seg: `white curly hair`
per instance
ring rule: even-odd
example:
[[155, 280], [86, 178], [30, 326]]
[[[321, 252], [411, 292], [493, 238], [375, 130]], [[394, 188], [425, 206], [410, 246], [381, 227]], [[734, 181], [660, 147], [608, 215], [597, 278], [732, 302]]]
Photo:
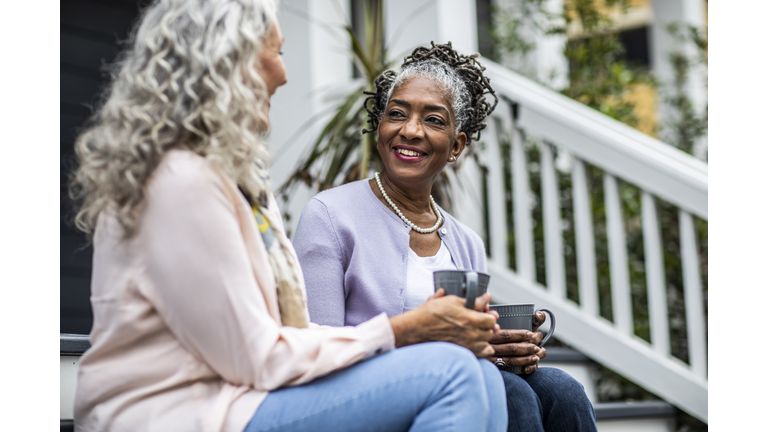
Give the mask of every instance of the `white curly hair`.
[[263, 197], [269, 188], [269, 153], [263, 137], [269, 125], [267, 104], [269, 100], [265, 83], [255, 69], [264, 37], [277, 21], [277, 0], [157, 0], [144, 10], [128, 41], [127, 47], [113, 66], [111, 83], [102, 96], [102, 103], [76, 141], [75, 150], [79, 164], [71, 183], [70, 195], [82, 204], [74, 219], [77, 227], [91, 237], [99, 214], [106, 209], [114, 212], [128, 237], [134, 235], [138, 226], [145, 194], [144, 187], [166, 152], [175, 148], [186, 148], [206, 158], [212, 165], [235, 181], [244, 192], [252, 197]]

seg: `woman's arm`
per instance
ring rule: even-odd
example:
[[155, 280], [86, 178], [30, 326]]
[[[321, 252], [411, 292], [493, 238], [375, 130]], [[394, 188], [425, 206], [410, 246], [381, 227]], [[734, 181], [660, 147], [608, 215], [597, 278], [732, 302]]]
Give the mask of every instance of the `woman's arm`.
[[139, 249], [144, 261], [143, 292], [152, 300], [163, 319], [181, 344], [230, 383], [268, 390], [291, 384], [301, 384], [379, 352], [394, 348], [394, 338], [389, 320], [382, 314], [356, 327], [300, 329], [282, 326], [271, 317], [253, 272], [267, 269], [253, 269], [242, 235], [233, 205], [226, 197], [223, 180], [203, 163], [177, 163], [158, 171], [148, 190], [147, 207], [142, 220]]
[[311, 321], [318, 324], [333, 326], [345, 326], [345, 306], [346, 298], [344, 286], [344, 273], [342, 249], [326, 207], [321, 201], [314, 198], [308, 202], [303, 211], [297, 226], [293, 244], [299, 259], [304, 276], [308, 302], [308, 307]]

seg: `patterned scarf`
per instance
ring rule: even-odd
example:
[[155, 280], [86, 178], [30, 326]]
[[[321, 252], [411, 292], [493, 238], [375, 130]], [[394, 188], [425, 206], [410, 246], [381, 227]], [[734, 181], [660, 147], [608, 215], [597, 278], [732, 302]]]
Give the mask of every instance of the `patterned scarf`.
[[257, 224], [268, 253], [270, 264], [273, 270], [277, 289], [278, 301], [282, 325], [300, 328], [307, 328], [309, 322], [306, 296], [303, 287], [303, 278], [299, 277], [298, 264], [294, 256], [290, 252], [288, 239], [285, 233], [280, 229], [279, 225], [270, 220], [270, 212], [254, 203], [252, 209]]

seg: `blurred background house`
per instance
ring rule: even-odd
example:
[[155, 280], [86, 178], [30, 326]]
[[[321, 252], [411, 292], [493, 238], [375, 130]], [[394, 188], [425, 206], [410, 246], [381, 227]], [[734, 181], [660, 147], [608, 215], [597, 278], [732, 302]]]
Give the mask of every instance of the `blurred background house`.
[[[461, 54], [479, 52], [501, 100], [480, 140], [457, 170], [445, 173], [440, 203], [484, 238], [488, 251], [494, 299], [499, 302], [533, 302], [553, 308], [558, 318], [557, 344], [565, 355], [552, 360], [579, 376], [596, 404], [600, 403], [600, 430], [706, 430], [707, 414], [707, 51], [706, 46], [707, 4], [706, 0], [282, 0], [280, 20], [286, 41], [283, 50], [289, 81], [273, 98], [271, 117], [272, 182], [279, 191], [288, 229], [292, 231], [307, 200], [319, 190], [372, 174], [378, 162], [369, 142], [354, 132], [365, 126], [358, 110], [362, 89], [370, 83], [371, 74], [400, 61], [416, 46], [450, 41]], [[146, 0], [61, 0], [61, 269], [60, 333], [88, 334], [92, 320], [89, 299], [91, 251], [71, 225], [72, 207], [65, 190], [73, 164], [73, 144], [107, 80], [104, 67], [112, 62]], [[326, 126], [334, 122], [339, 133], [328, 133]], [[351, 37], [363, 48], [354, 53]], [[336, 115], [348, 103], [355, 108]]]

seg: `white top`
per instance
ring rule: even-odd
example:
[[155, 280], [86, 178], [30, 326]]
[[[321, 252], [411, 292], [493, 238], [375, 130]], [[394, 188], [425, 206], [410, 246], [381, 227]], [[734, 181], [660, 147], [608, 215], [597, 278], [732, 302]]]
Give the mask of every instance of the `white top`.
[[457, 267], [443, 241], [435, 256], [421, 257], [416, 254], [413, 250], [409, 248], [409, 258], [407, 267], [406, 288], [405, 293], [404, 312], [418, 307], [424, 303], [434, 292], [433, 272], [440, 270], [457, 270]]

